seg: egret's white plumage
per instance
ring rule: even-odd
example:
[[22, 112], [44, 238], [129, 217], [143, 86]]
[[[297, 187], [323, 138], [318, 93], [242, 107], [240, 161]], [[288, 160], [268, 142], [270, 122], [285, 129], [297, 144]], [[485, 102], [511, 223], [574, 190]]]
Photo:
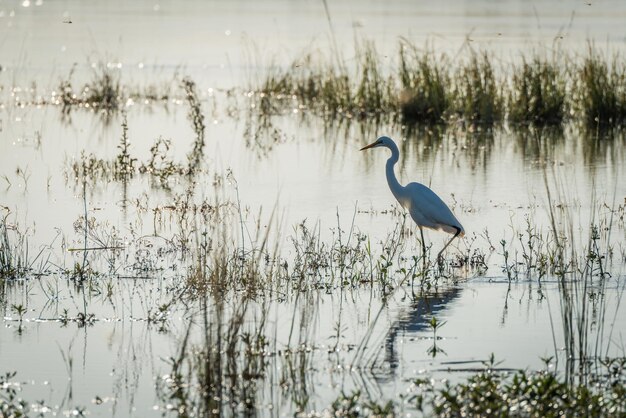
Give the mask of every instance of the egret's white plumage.
[[[446, 204], [429, 188], [422, 184], [414, 182], [403, 186], [399, 183], [395, 175], [394, 168], [399, 159], [399, 151], [397, 146], [391, 138], [383, 136], [373, 143], [362, 148], [361, 150], [378, 147], [386, 147], [391, 151], [391, 155], [386, 164], [386, 175], [389, 186], [393, 194], [401, 205], [408, 211], [412, 218], [419, 227], [421, 233], [423, 227], [437, 230], [441, 230], [454, 235], [439, 253], [438, 258], [454, 238], [464, 236], [465, 232], [463, 227]], [[425, 247], [422, 233], [422, 245], [425, 253]]]

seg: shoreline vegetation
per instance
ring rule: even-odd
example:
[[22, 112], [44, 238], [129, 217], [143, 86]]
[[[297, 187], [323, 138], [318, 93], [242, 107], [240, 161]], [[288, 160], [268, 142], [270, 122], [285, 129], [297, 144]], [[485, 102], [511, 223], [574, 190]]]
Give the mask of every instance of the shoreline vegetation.
[[261, 112], [280, 113], [285, 108], [296, 107], [305, 112], [309, 111], [325, 119], [350, 118], [390, 118], [405, 125], [462, 123], [472, 127], [489, 127], [504, 123], [514, 126], [557, 126], [571, 121], [587, 127], [623, 126], [626, 121], [626, 62], [618, 55], [609, 55], [590, 44], [585, 55], [577, 55], [563, 51], [522, 53], [516, 62], [508, 62], [490, 52], [467, 49], [453, 58], [428, 47], [421, 48], [404, 39], [399, 42], [397, 58], [390, 61], [377, 52], [374, 42], [357, 44], [353, 68], [348, 67], [320, 54], [310, 53], [296, 60], [287, 68], [275, 67], [251, 89], [259, 98]]
[[[230, 106], [227, 113], [233, 116], [242, 108], [258, 116], [297, 114], [311, 114], [328, 121], [361, 120], [398, 123], [409, 127], [460, 124], [471, 130], [482, 130], [505, 124], [511, 127], [555, 127], [571, 122], [584, 128], [601, 129], [624, 126], [626, 122], [626, 61], [618, 54], [601, 50], [590, 43], [585, 54], [576, 54], [558, 49], [541, 52], [520, 52], [516, 61], [506, 60], [490, 52], [474, 50], [469, 46], [454, 57], [436, 51], [427, 45], [421, 48], [406, 39], [400, 39], [395, 57], [387, 57], [379, 53], [372, 41], [355, 42], [355, 58], [348, 59], [319, 52], [306, 52], [285, 66], [268, 63], [249, 63], [250, 67], [259, 69], [246, 87], [223, 90], [228, 98], [248, 98], [250, 103], [241, 107], [238, 102]], [[49, 94], [40, 94], [36, 86], [28, 88], [13, 87], [11, 95], [17, 107], [51, 105], [60, 106], [64, 117], [69, 117], [73, 110], [80, 108], [110, 115], [135, 104], [182, 103], [186, 99], [176, 85], [195, 82], [187, 77], [179, 80], [178, 71], [171, 80], [143, 86], [123, 85], [121, 71], [117, 66], [101, 63], [93, 66], [91, 79], [79, 87], [75, 81], [76, 65]], [[216, 101], [215, 94], [221, 90], [210, 88], [208, 94], [201, 89], [200, 99]]]

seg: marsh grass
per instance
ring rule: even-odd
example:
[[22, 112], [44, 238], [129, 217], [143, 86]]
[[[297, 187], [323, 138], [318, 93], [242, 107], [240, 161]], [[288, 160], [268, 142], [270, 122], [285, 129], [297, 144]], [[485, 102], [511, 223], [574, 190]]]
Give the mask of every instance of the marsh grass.
[[[475, 255], [480, 266], [485, 263], [483, 254], [475, 251], [476, 242], [460, 243], [461, 255], [448, 259], [442, 273], [439, 265], [406, 255], [412, 253], [410, 228], [400, 217], [392, 235], [375, 243], [352, 224], [346, 228], [338, 222], [330, 240], [322, 240], [319, 226], [311, 226], [304, 222], [294, 227], [289, 246], [278, 251], [269, 233], [277, 221], [260, 222], [241, 241], [231, 228], [245, 215], [237, 201], [224, 207], [225, 199], [216, 199], [216, 203], [194, 202], [192, 190], [169, 204], [152, 209], [156, 217], [170, 212], [175, 219], [162, 218], [156, 223], [174, 225], [175, 236], [161, 237], [168, 250], [152, 253], [161, 256], [172, 248], [179, 267], [174, 284], [159, 290], [171, 294], [171, 300], [147, 305], [147, 323], [167, 332], [169, 312], [178, 311], [184, 318], [175, 353], [166, 361], [166, 372], [157, 382], [158, 405], [164, 416], [240, 415], [259, 413], [270, 403], [275, 407], [289, 405], [290, 410], [305, 414], [320, 404], [311, 402], [317, 395], [314, 374], [321, 366], [315, 362], [326, 349], [330, 357], [338, 354], [346, 319], [339, 310], [335, 338], [327, 348], [320, 348], [320, 337], [315, 330], [321, 295], [337, 294], [344, 304], [353, 297], [352, 291], [369, 290], [383, 311], [388, 310], [395, 289], [409, 290], [411, 281], [415, 280], [417, 293], [456, 283], [455, 278], [468, 276], [468, 272], [454, 266], [461, 257], [467, 265]], [[454, 416], [465, 411], [482, 415], [515, 408], [530, 416], [562, 411], [576, 415], [584, 403], [593, 413], [623, 412], [624, 364], [621, 358], [598, 357], [595, 369], [574, 369], [573, 374], [586, 373], [586, 380], [573, 381], [556, 373], [527, 371], [505, 376], [494, 369], [493, 361], [465, 382], [439, 387], [416, 383], [417, 391], [411, 402], [426, 411], [424, 415]], [[520, 269], [532, 270], [545, 263], [544, 272], [529, 278], [541, 281], [548, 275], [566, 274], [563, 286], [573, 286], [581, 271], [588, 270], [596, 292], [598, 280], [606, 280], [600, 269], [607, 237], [600, 230], [591, 232], [590, 250], [583, 252], [584, 263], [575, 264], [572, 260], [581, 256], [570, 248], [576, 242], [560, 239], [568, 229], [558, 229], [554, 236], [539, 230], [530, 216], [515, 238], [523, 264]], [[358, 391], [339, 394], [336, 399], [325, 399], [320, 413], [336, 416], [392, 416], [407, 407], [396, 400], [371, 396]], [[595, 340], [585, 336], [588, 347], [580, 357], [578, 332], [582, 319], [575, 300], [582, 295], [569, 292], [571, 310], [564, 309], [564, 316], [575, 337], [567, 354], [575, 362], [582, 358], [590, 360]], [[362, 342], [349, 341], [347, 350], [353, 359], [348, 370], [371, 367], [371, 355], [362, 355], [367, 347], [376, 353], [380, 348], [369, 339], [368, 330], [363, 330]], [[101, 319], [90, 308], [73, 316], [66, 309], [59, 319], [62, 324], [89, 327]], [[112, 246], [121, 239], [116, 234], [106, 234], [107, 229], [92, 223], [87, 226], [89, 242]], [[293, 318], [288, 336], [277, 339], [271, 313], [277, 306]], [[78, 292], [89, 295], [107, 293], [99, 275], [75, 284]], [[602, 312], [603, 307], [586, 292], [586, 312]], [[443, 322], [434, 318], [430, 324], [434, 343]], [[113, 261], [111, 271], [118, 272], [129, 259], [122, 257]], [[586, 324], [608, 321], [607, 316], [586, 316]], [[85, 219], [78, 219], [76, 233], [81, 237], [85, 231]], [[430, 355], [443, 354], [442, 348], [433, 344]], [[145, 276], [156, 275], [156, 269], [146, 269]], [[292, 255], [287, 259], [280, 256], [286, 253]], [[597, 353], [606, 353], [601, 346]]]
[[[266, 373], [267, 362], [265, 350], [267, 345], [262, 316], [251, 326], [249, 322], [249, 306], [247, 302], [231, 304], [223, 300], [207, 305], [211, 299], [204, 299], [201, 303], [201, 312], [196, 316], [197, 324], [190, 323], [183, 337], [178, 356], [170, 358], [171, 372], [157, 381], [157, 393], [164, 405], [162, 409], [164, 414], [185, 417], [206, 416], [252, 412], [257, 408], [257, 393]], [[199, 338], [194, 342], [191, 333], [192, 327], [199, 327]]]
[[566, 96], [567, 92], [567, 85], [566, 72], [561, 69], [565, 64], [558, 61], [554, 58], [550, 59], [544, 58], [537, 55], [529, 59], [523, 57], [521, 65], [514, 67], [507, 99], [508, 111], [508, 121], [514, 124], [533, 124], [541, 126], [548, 125], [559, 125], [564, 122], [567, 112]]
[[142, 163], [131, 154], [131, 142], [128, 134], [129, 128], [125, 112], [121, 123], [122, 133], [118, 147], [118, 153], [114, 159], [104, 159], [95, 155], [82, 152], [79, 159], [71, 162], [69, 171], [75, 181], [80, 182], [87, 180], [91, 182], [102, 180], [127, 182], [131, 178], [137, 174], [149, 174], [158, 180], [158, 184], [165, 188], [169, 188], [169, 180], [175, 176], [194, 176], [202, 169], [203, 152], [206, 126], [200, 100], [197, 94], [195, 83], [186, 77], [180, 85], [184, 89], [189, 107], [188, 118], [192, 126], [195, 136], [191, 150], [188, 154], [186, 163], [175, 162], [171, 154], [171, 140], [160, 137], [156, 139], [150, 150], [150, 159]]
[[502, 97], [502, 82], [498, 79], [492, 62], [494, 57], [485, 52], [481, 53], [471, 52], [470, 59], [460, 66], [454, 75], [453, 105], [455, 112], [459, 114], [465, 122], [474, 125], [484, 125], [489, 126], [502, 121], [503, 114]]
[[[407, 284], [409, 275], [422, 265], [421, 260], [401, 257], [404, 244], [400, 224], [388, 239], [376, 244], [370, 243], [367, 236], [354, 230], [353, 224], [347, 231], [337, 224], [330, 242], [320, 239], [319, 226], [311, 228], [304, 222], [294, 227], [290, 248], [281, 249], [294, 256], [283, 260], [267, 231], [250, 241], [258, 244], [248, 246], [242, 245], [225, 226], [242, 214], [229, 210], [221, 213], [213, 212], [203, 214], [195, 222], [192, 215], [186, 222], [199, 227], [192, 234], [192, 263], [183, 282], [180, 300], [184, 301], [189, 318], [188, 327], [180, 337], [177, 354], [167, 362], [168, 372], [158, 381], [157, 390], [163, 414], [178, 416], [204, 416], [210, 411], [228, 415], [256, 411], [277, 399], [288, 400], [297, 413], [310, 412], [310, 401], [315, 390], [310, 378], [315, 369], [314, 358], [318, 355], [321, 342], [316, 339], [314, 330], [320, 295], [371, 289], [387, 300], [395, 289]], [[282, 330], [280, 343], [270, 327], [270, 310], [287, 304], [292, 321], [288, 336]], [[379, 404], [369, 400], [366, 407], [376, 414], [394, 412], [395, 406], [391, 402]], [[329, 405], [329, 410], [341, 413], [356, 405], [350, 398]], [[334, 348], [328, 350], [340, 352], [341, 326], [339, 322]], [[258, 234], [264, 228], [256, 228]]]
[[34, 273], [43, 274], [48, 266], [49, 254], [46, 254], [47, 246], [42, 246], [40, 250], [34, 254], [30, 253], [29, 238], [31, 231], [21, 229], [17, 223], [11, 223], [9, 220], [11, 212], [8, 208], [0, 206], [0, 284], [6, 281], [25, 277], [30, 274]]
[[415, 382], [419, 390], [414, 399], [419, 409], [439, 417], [476, 416], [516, 416], [539, 417], [580, 416], [622, 416], [626, 411], [626, 376], [623, 366], [623, 359], [611, 370], [612, 378], [608, 379], [600, 385], [572, 385], [553, 371], [520, 371], [510, 374], [493, 370], [493, 364], [486, 362], [485, 371], [473, 375], [464, 382], [453, 384], [447, 382], [443, 388], [434, 388], [430, 382], [421, 380]]
[[[550, 213], [553, 238], [549, 252], [549, 262], [551, 266], [551, 273], [558, 279], [560, 295], [560, 309], [565, 357], [565, 377], [573, 384], [587, 385], [598, 375], [603, 359], [609, 355], [613, 328], [608, 321], [618, 313], [622, 292], [615, 293], [617, 301], [614, 313], [608, 311], [606, 296], [607, 288], [614, 279], [608, 270], [611, 244], [612, 216], [607, 220], [596, 218], [596, 211], [592, 212], [588, 236], [580, 238], [574, 229], [572, 215], [566, 210], [559, 216], [549, 192]], [[577, 238], [586, 240], [580, 256], [574, 248]]]
[[359, 57], [357, 69], [357, 83], [354, 95], [354, 100], [356, 103], [356, 108], [351, 112], [359, 117], [378, 116], [389, 114], [393, 109], [394, 102], [391, 98], [393, 91], [391, 88], [391, 81], [386, 77], [380, 61], [380, 57], [373, 42], [365, 42], [363, 46], [357, 45], [357, 57]]
[[296, 60], [286, 69], [282, 70], [273, 64], [265, 78], [249, 89], [247, 96], [253, 99], [252, 109], [257, 109], [261, 114], [270, 115], [308, 111], [328, 119], [342, 117], [362, 119], [368, 117], [379, 118], [393, 111], [394, 102], [390, 97], [391, 90], [390, 81], [383, 71], [375, 45], [371, 42], [364, 42], [357, 45], [355, 66], [350, 73], [346, 66], [334, 64], [332, 60], [320, 53], [309, 53]]
[[452, 59], [444, 54], [434, 54], [432, 47], [419, 48], [406, 39], [401, 39], [397, 61], [391, 62], [377, 51], [372, 42], [357, 42], [355, 48], [356, 61], [343, 58], [330, 59], [320, 54], [307, 53], [283, 71], [274, 64], [266, 77], [249, 88], [247, 95], [254, 102], [251, 108], [262, 114], [269, 115], [308, 112], [321, 117], [328, 122], [343, 118], [365, 120], [373, 123], [393, 121], [409, 127], [413, 125], [463, 122], [470, 127], [489, 128], [507, 122], [514, 125], [558, 126], [567, 121], [581, 121], [583, 126], [622, 126], [626, 121], [626, 68], [620, 56], [608, 58], [591, 45], [587, 56], [582, 58], [558, 51], [547, 57], [538, 53], [520, 57], [520, 62], [508, 63], [490, 53], [469, 48]]
[[104, 65], [99, 65], [94, 69], [94, 73], [91, 82], [85, 85], [82, 92], [85, 103], [90, 104], [91, 107], [102, 110], [106, 112], [114, 112], [119, 110], [122, 97], [121, 92], [120, 75], [110, 68]]
[[75, 71], [76, 66], [73, 66], [67, 78], [60, 81], [58, 88], [58, 94], [53, 94], [56, 103], [61, 105], [63, 114], [69, 117], [72, 110], [76, 107], [80, 107], [100, 111], [104, 114], [110, 115], [120, 109], [122, 101], [122, 88], [120, 82], [120, 74], [111, 68], [101, 63], [94, 67], [91, 80], [85, 84], [79, 91], [75, 90], [72, 79]]
[[139, 103], [145, 105], [149, 105], [161, 103], [165, 105], [175, 96], [175, 81], [162, 82], [143, 86], [139, 84], [126, 85], [121, 83], [122, 73], [116, 66], [109, 63], [100, 62], [91, 66], [92, 70], [91, 78], [81, 86], [76, 87], [74, 79], [77, 66], [73, 65], [67, 77], [61, 79], [49, 98], [38, 96], [36, 100], [31, 100], [30, 104], [43, 105], [50, 104], [60, 106], [63, 120], [69, 122], [71, 121], [71, 113], [76, 109], [83, 109], [93, 111], [101, 116], [106, 125], [113, 121], [116, 114], [132, 104]]
[[435, 124], [445, 122], [445, 114], [449, 110], [451, 98], [450, 83], [450, 76], [446, 68], [449, 64], [448, 58], [443, 54], [438, 60], [432, 51], [427, 50], [423, 52], [407, 41], [400, 43], [399, 60], [399, 76], [401, 91], [399, 97], [399, 107], [404, 123], [411, 125], [417, 123]]
[[192, 149], [188, 155], [188, 170], [189, 175], [193, 175], [196, 171], [200, 169], [205, 139], [205, 134], [206, 126], [204, 120], [205, 118], [203, 113], [201, 103], [197, 91], [195, 83], [189, 78], [187, 77], [182, 80], [182, 87], [183, 87], [189, 108], [188, 117], [192, 125], [195, 135], [195, 137]]
[[603, 54], [590, 45], [588, 53], [576, 67], [573, 78], [575, 82], [573, 90], [578, 112], [581, 114], [583, 123], [588, 126], [622, 126], [626, 121], [626, 68], [622, 59], [617, 55], [610, 58]]
[[27, 268], [27, 255], [25, 252], [25, 246], [24, 237], [18, 233], [16, 237], [10, 236], [10, 229], [12, 229], [7, 220], [9, 213], [8, 210], [2, 217], [0, 221], [0, 279], [3, 280], [13, 278], [23, 273]]

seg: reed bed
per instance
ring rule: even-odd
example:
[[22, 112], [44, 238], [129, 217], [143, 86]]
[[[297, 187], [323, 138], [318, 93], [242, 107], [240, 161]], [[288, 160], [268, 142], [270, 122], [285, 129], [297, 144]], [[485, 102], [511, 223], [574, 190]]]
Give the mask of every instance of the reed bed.
[[561, 52], [549, 54], [532, 53], [510, 63], [492, 53], [470, 50], [453, 58], [443, 54], [437, 54], [431, 47], [420, 48], [403, 38], [399, 43], [397, 60], [391, 64], [379, 54], [371, 42], [355, 48], [356, 63], [351, 66], [327, 58], [321, 53], [309, 53], [284, 69], [274, 67], [261, 82], [250, 87], [252, 100], [261, 100], [263, 105], [255, 107], [260, 111], [275, 114], [287, 113], [293, 110], [307, 111], [327, 119], [345, 118], [376, 119], [399, 122], [406, 125], [423, 124], [444, 124], [461, 121], [470, 126], [491, 127], [505, 122], [511, 125], [557, 126], [571, 121], [586, 126], [622, 126], [626, 120], [626, 94], [625, 61], [618, 56], [608, 58], [592, 46], [584, 56]]

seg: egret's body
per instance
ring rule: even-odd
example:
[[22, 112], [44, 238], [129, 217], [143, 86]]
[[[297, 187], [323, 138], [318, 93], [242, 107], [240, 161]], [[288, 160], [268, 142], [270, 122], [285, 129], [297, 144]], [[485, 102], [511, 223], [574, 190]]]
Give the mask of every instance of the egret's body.
[[362, 150], [377, 147], [385, 147], [391, 150], [391, 155], [386, 164], [386, 177], [391, 191], [400, 204], [407, 210], [420, 229], [423, 250], [425, 255], [425, 247], [422, 228], [427, 228], [444, 231], [454, 235], [438, 254], [438, 258], [445, 249], [455, 238], [464, 236], [464, 229], [447, 205], [429, 188], [422, 184], [414, 182], [403, 186], [399, 183], [395, 175], [394, 168], [399, 159], [399, 149], [393, 140], [383, 136], [373, 143], [361, 149]]

